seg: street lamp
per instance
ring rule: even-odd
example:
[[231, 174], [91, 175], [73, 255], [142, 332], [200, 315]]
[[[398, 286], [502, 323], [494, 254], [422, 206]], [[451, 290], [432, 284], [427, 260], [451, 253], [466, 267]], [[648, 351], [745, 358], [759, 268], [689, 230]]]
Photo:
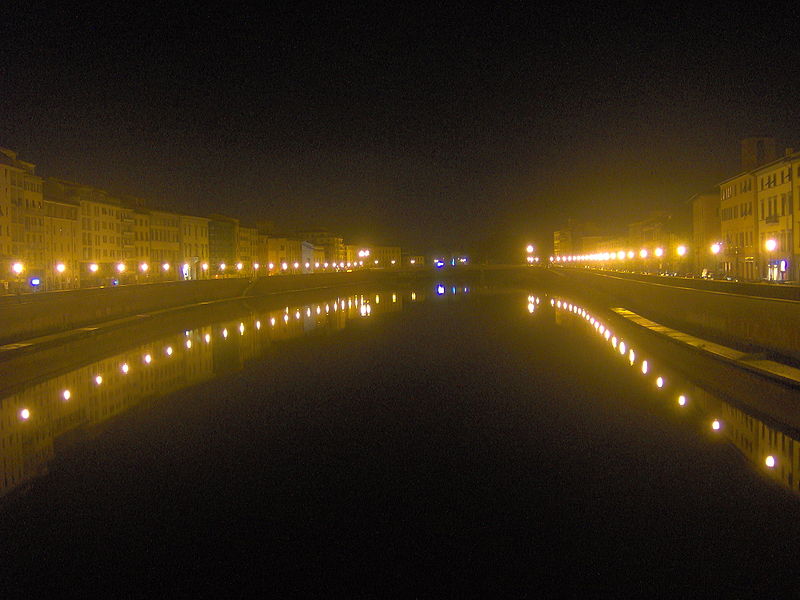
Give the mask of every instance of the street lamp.
[[770, 238], [766, 240], [764, 246], [767, 252], [769, 253], [767, 267], [767, 279], [771, 281], [777, 280], [777, 266], [773, 264], [773, 254], [777, 248], [778, 245], [775, 239]]
[[62, 276], [66, 269], [66, 265], [63, 263], [56, 263], [55, 270], [57, 274], [56, 278], [58, 290], [63, 288], [63, 281]]

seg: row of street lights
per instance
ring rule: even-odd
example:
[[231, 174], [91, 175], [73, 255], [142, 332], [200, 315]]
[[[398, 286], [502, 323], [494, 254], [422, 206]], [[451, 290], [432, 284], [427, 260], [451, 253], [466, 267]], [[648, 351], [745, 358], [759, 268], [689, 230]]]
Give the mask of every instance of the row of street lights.
[[[621, 250], [614, 252], [608, 252], [578, 255], [550, 256], [550, 262], [605, 262], [613, 260], [628, 260], [636, 258], [637, 254], [632, 250], [625, 251]], [[656, 247], [652, 252], [654, 257], [660, 259], [668, 256], [663, 247]], [[688, 252], [687, 247], [683, 245], [679, 245], [675, 250], [675, 255], [680, 258], [684, 257]], [[650, 251], [645, 248], [641, 248], [638, 253], [638, 258], [643, 259], [650, 257]]]
[[[283, 262], [278, 265], [268, 262], [267, 269], [268, 274], [287, 272], [296, 272], [303, 266], [307, 270], [335, 270], [359, 268], [364, 266], [364, 259], [370, 256], [370, 250], [363, 250], [358, 253], [362, 260], [357, 261], [323, 262], [309, 262], [301, 263], [297, 261], [291, 263]], [[146, 274], [150, 272], [151, 268], [149, 264], [145, 262], [139, 264], [137, 269], [132, 270], [123, 262], [114, 264], [113, 269], [120, 275], [136, 271]], [[19, 279], [26, 270], [24, 263], [18, 261], [11, 264], [11, 271]], [[97, 276], [102, 267], [97, 263], [91, 263], [86, 267], [90, 274]], [[55, 265], [54, 269], [59, 275], [63, 275], [67, 270], [66, 264], [60, 262]], [[172, 265], [166, 261], [160, 265], [161, 270], [165, 275], [172, 270]], [[228, 265], [223, 262], [218, 265], [217, 275], [224, 274], [228, 269]], [[211, 269], [208, 262], [204, 262], [200, 266], [201, 271], [207, 275]], [[244, 263], [239, 262], [234, 265], [237, 273], [241, 273], [245, 268]], [[185, 277], [190, 272], [190, 263], [184, 263], [182, 271]], [[262, 266], [260, 263], [252, 263], [253, 273], [258, 274]], [[373, 259], [373, 265], [379, 265], [379, 260]], [[397, 260], [391, 260], [390, 264], [395, 265]]]

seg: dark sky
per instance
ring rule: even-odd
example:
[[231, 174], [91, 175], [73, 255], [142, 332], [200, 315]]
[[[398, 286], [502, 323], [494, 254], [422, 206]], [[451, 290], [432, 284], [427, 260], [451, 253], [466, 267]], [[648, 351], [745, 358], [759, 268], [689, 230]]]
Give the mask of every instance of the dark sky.
[[731, 14], [714, 9], [671, 9], [640, 5], [627, 8], [528, 7], [514, 11], [449, 8], [427, 11], [362, 7], [351, 12], [324, 12], [294, 3], [272, 9], [245, 6], [183, 9], [173, 2], [116, 6], [41, 8], [12, 1], [0, 23], [0, 145], [16, 149], [46, 174], [153, 199], [173, 210], [273, 219], [281, 226], [322, 226], [341, 231], [353, 241], [397, 243], [423, 250], [492, 245], [511, 248], [533, 239], [548, 253], [553, 230], [568, 217], [592, 219], [609, 226], [624, 224], [651, 209], [674, 207], [739, 170], [739, 139], [751, 135], [773, 135], [782, 146], [798, 146], [798, 56], [796, 39], [790, 25], [795, 13]]

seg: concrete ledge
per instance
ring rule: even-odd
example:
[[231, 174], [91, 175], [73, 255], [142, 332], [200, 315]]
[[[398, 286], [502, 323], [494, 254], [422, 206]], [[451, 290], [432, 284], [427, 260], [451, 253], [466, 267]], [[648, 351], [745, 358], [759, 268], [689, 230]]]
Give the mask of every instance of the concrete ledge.
[[747, 353], [713, 342], [696, 337], [664, 326], [624, 308], [612, 308], [614, 313], [632, 323], [656, 334], [667, 337], [682, 345], [691, 347], [704, 353], [726, 361], [740, 367], [790, 386], [800, 388], [800, 369], [774, 361], [766, 359], [763, 355]]
[[674, 285], [667, 285], [661, 281], [670, 278], [655, 278], [659, 281], [643, 281], [624, 278], [614, 275], [574, 269], [558, 269], [562, 282], [574, 288], [576, 292], [598, 294], [610, 306], [625, 306], [631, 310], [682, 331], [690, 331], [707, 339], [713, 339], [723, 344], [758, 351], [765, 350], [792, 360], [800, 361], [800, 320], [800, 302], [781, 298], [770, 298], [734, 293], [734, 287], [726, 291], [698, 289]]

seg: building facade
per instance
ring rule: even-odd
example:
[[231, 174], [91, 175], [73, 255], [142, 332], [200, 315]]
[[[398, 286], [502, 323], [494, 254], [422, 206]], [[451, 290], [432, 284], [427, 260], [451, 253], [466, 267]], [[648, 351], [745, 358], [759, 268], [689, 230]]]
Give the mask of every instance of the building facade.
[[181, 275], [183, 279], [196, 279], [207, 278], [210, 266], [209, 247], [209, 219], [201, 217], [185, 215], [179, 215], [181, 254]]
[[757, 202], [755, 176], [750, 172], [745, 172], [721, 183], [719, 207], [720, 223], [720, 254], [723, 270], [726, 275], [740, 280], [756, 281], [760, 278], [758, 237]]
[[44, 199], [44, 289], [48, 290], [65, 289], [72, 289], [80, 287], [79, 249], [78, 244], [79, 237], [78, 216], [80, 205], [72, 201], [55, 198], [50, 198], [45, 194]]
[[761, 276], [770, 281], [784, 281], [798, 278], [798, 270], [794, 254], [796, 245], [795, 237], [793, 165], [800, 162], [800, 154], [789, 154], [754, 171], [757, 203], [758, 243], [759, 251], [763, 253]]
[[211, 215], [208, 225], [210, 276], [215, 277], [221, 277], [234, 272], [237, 256], [237, 251], [239, 220], [234, 218], [218, 215]]
[[3, 258], [1, 267], [3, 272], [0, 278], [5, 289], [12, 280], [18, 287], [35, 286], [44, 278], [45, 269], [44, 260], [44, 223], [43, 180], [35, 174], [35, 165], [19, 159], [17, 153], [8, 149], [0, 148], [0, 227], [0, 254]]

